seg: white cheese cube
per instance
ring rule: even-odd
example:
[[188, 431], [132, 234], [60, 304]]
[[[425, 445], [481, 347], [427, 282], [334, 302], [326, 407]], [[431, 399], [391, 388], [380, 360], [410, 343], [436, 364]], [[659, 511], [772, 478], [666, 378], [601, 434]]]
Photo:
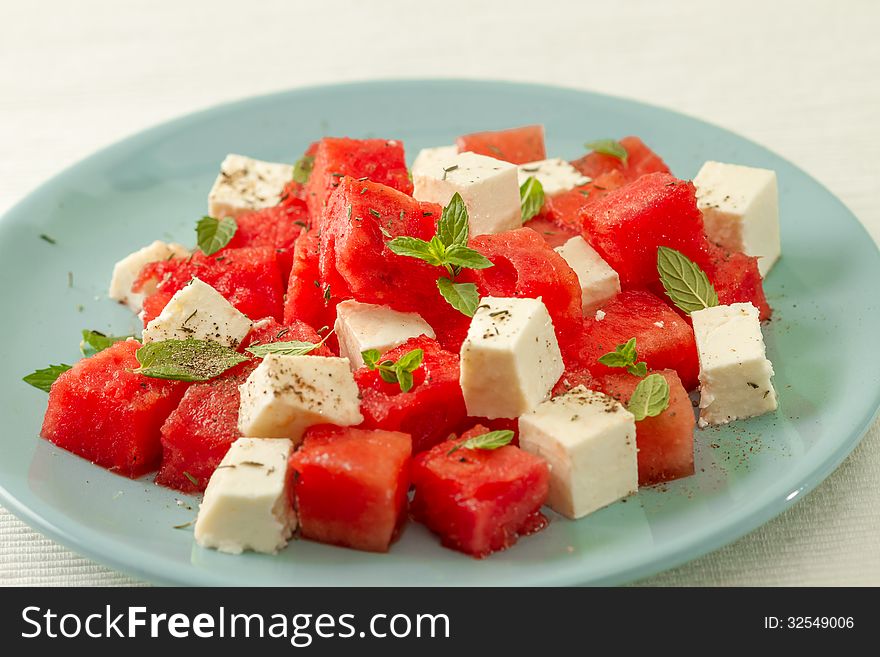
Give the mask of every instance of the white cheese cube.
[[437, 167], [442, 167], [446, 166], [445, 162], [457, 155], [458, 151], [456, 145], [450, 145], [423, 149], [420, 150], [413, 163], [411, 171], [414, 179], [416, 175], [424, 175], [428, 174]]
[[287, 475], [288, 461], [293, 445], [291, 441], [285, 440], [244, 437], [234, 442], [211, 477], [198, 513], [194, 529], [195, 541], [202, 546], [237, 555], [246, 550], [268, 553], [275, 553], [286, 545], [297, 524], [296, 515], [291, 506], [287, 488]]
[[216, 290], [198, 278], [194, 278], [189, 284], [174, 294], [160, 314], [144, 327], [142, 340], [144, 343], [171, 339], [183, 340], [188, 338], [214, 341], [225, 346], [235, 348], [241, 343], [251, 329], [252, 323], [248, 317], [239, 311]]
[[700, 367], [700, 426], [711, 424], [724, 424], [736, 419], [757, 416], [777, 409], [777, 396], [770, 379], [774, 373], [771, 362], [767, 358], [757, 310], [750, 302], [716, 306], [691, 313]]
[[181, 245], [174, 243], [166, 243], [158, 240], [145, 247], [127, 256], [115, 264], [109, 289], [108, 296], [113, 299], [128, 306], [133, 312], [137, 313], [141, 311], [144, 299], [155, 292], [159, 281], [151, 281], [146, 284], [142, 292], [138, 293], [132, 292], [131, 288], [143, 268], [149, 263], [163, 261], [173, 257], [185, 257], [189, 255], [189, 251]]
[[580, 385], [542, 404], [519, 420], [520, 448], [546, 459], [552, 465], [547, 505], [560, 514], [573, 519], [582, 517], [636, 492], [638, 487], [638, 473], [635, 420], [633, 415], [614, 399]]
[[698, 205], [702, 213], [707, 234], [711, 240], [730, 250], [739, 251], [758, 258], [758, 269], [765, 277], [781, 254], [777, 183], [776, 173], [771, 170], [710, 161], [705, 163], [694, 180]]
[[246, 212], [277, 205], [285, 185], [293, 178], [293, 165], [261, 161], [237, 154], [228, 154], [221, 164], [220, 172], [209, 194], [208, 200], [210, 216], [218, 218], [236, 217]]
[[590, 182], [590, 178], [583, 175], [568, 162], [559, 158], [552, 158], [523, 164], [518, 166], [518, 182], [520, 186], [530, 177], [535, 177], [541, 184], [545, 195], [550, 196], [565, 192]]
[[582, 237], [576, 236], [567, 241], [564, 245], [555, 249], [566, 261], [576, 274], [581, 287], [582, 307], [584, 315], [593, 312], [619, 293], [621, 289], [618, 275]]
[[436, 337], [432, 328], [418, 313], [396, 311], [387, 306], [364, 303], [348, 300], [339, 303], [336, 308], [337, 316], [334, 327], [339, 342], [340, 356], [348, 358], [353, 369], [358, 369], [365, 364], [361, 355], [363, 351], [375, 349], [382, 353], [405, 342], [410, 338], [425, 335], [432, 339]]
[[413, 171], [414, 190], [413, 195], [417, 200], [432, 202], [446, 206], [456, 192], [460, 194], [468, 210], [470, 236], [475, 236], [512, 230], [521, 226], [521, 210], [516, 166], [507, 162], [465, 151], [445, 159], [440, 158], [423, 167], [419, 172]]
[[312, 356], [296, 356], [269, 354], [240, 387], [239, 429], [243, 435], [256, 435], [272, 438], [289, 438], [296, 444], [300, 443], [304, 431], [310, 426], [318, 424], [332, 424], [340, 426], [355, 426], [364, 420], [360, 412], [359, 391], [354, 381], [348, 360], [344, 358]]
[[551, 318], [541, 299], [483, 297], [475, 313], [460, 352], [460, 382], [469, 415], [490, 418], [515, 418], [531, 410], [548, 397], [551, 390], [562, 374], [564, 367]]

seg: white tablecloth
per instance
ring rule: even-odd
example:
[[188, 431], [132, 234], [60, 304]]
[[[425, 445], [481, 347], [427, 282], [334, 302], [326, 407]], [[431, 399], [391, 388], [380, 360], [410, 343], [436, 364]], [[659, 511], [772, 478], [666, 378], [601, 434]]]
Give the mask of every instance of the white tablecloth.
[[[867, 0], [844, 2], [741, 0], [734, 2], [517, 2], [513, 0], [367, 1], [156, 0], [134, 4], [95, 0], [35, 2], [0, 2], [0, 212], [7, 209], [44, 179], [102, 146], [152, 124], [227, 100], [308, 84], [386, 77], [481, 77], [553, 83], [635, 98], [686, 112], [732, 129], [777, 151], [822, 181], [860, 217], [876, 240], [880, 239], [880, 128], [880, 39], [880, 3]], [[880, 428], [875, 425], [855, 452], [825, 483], [793, 509], [736, 543], [692, 563], [648, 580], [646, 584], [880, 584]], [[0, 508], [0, 584], [134, 584], [132, 579], [74, 554], [37, 533]], [[872, 294], [878, 281], [865, 281]]]

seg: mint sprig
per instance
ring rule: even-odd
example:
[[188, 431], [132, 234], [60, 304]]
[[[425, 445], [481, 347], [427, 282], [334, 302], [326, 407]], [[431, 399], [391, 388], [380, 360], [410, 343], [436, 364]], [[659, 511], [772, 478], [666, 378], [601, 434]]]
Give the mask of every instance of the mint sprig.
[[644, 377], [647, 373], [647, 364], [644, 362], [637, 362], [638, 359], [636, 345], [636, 338], [632, 338], [625, 343], [617, 345], [613, 351], [605, 354], [598, 358], [598, 362], [609, 367], [616, 368], [625, 368], [629, 373], [639, 377]]
[[231, 241], [237, 230], [237, 223], [235, 219], [231, 217], [226, 217], [219, 219], [208, 216], [204, 216], [197, 223], [196, 229], [198, 246], [206, 256], [211, 256], [223, 248]]
[[22, 380], [32, 386], [48, 393], [56, 379], [63, 373], [71, 369], [72, 366], [65, 364], [60, 364], [56, 365], [51, 365], [45, 368], [36, 370], [32, 373], [25, 376]]
[[584, 146], [594, 152], [614, 157], [621, 160], [625, 166], [628, 161], [628, 153], [625, 147], [618, 141], [611, 139], [601, 139], [586, 143]]
[[290, 355], [307, 355], [325, 343], [330, 336], [335, 332], [331, 331], [322, 339], [316, 343], [295, 340], [293, 341], [275, 342], [255, 345], [247, 348], [246, 351], [258, 357], [262, 358], [269, 354]]
[[545, 196], [542, 184], [536, 177], [530, 175], [520, 187], [521, 215], [522, 223], [526, 223], [539, 213], [543, 207]]
[[657, 267], [660, 279], [668, 297], [682, 311], [689, 313], [718, 305], [719, 301], [716, 291], [710, 282], [706, 273], [695, 263], [678, 251], [664, 246], [659, 246], [657, 257]]
[[468, 439], [459, 443], [447, 452], [447, 457], [462, 448], [467, 449], [494, 450], [507, 445], [512, 441], [515, 433], [511, 430], [495, 430]]
[[408, 392], [414, 386], [413, 373], [421, 366], [424, 354], [422, 349], [417, 348], [408, 352], [395, 361], [389, 359], [380, 361], [382, 354], [376, 349], [363, 351], [361, 355], [367, 368], [371, 370], [377, 370], [383, 381], [393, 384], [398, 384], [402, 392]]
[[304, 184], [308, 182], [309, 179], [314, 166], [314, 156], [304, 155], [294, 164], [293, 171], [293, 181], [300, 184]]
[[452, 307], [468, 317], [473, 317], [479, 302], [479, 295], [475, 283], [455, 283], [450, 278], [440, 277], [437, 282], [438, 289], [443, 297]]
[[182, 340], [172, 339], [147, 343], [137, 350], [135, 355], [140, 367], [132, 371], [148, 377], [171, 380], [192, 382], [209, 380], [218, 377], [229, 369], [247, 360], [247, 356], [209, 340], [187, 339]]
[[82, 330], [82, 339], [80, 343], [80, 351], [84, 357], [89, 357], [111, 346], [117, 342], [124, 341], [132, 337], [131, 335], [127, 336], [117, 336], [107, 335], [101, 332], [92, 330]]
[[660, 374], [654, 373], [640, 381], [630, 398], [627, 408], [634, 416], [636, 421], [640, 421], [648, 417], [653, 417], [658, 415], [668, 408], [670, 390], [667, 380]]

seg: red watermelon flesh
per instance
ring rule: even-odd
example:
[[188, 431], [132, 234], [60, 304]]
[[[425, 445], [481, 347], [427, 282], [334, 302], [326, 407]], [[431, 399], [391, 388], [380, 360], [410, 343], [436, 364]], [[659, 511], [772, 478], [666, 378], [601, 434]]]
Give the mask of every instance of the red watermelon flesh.
[[299, 525], [303, 536], [313, 540], [367, 551], [386, 552], [406, 518], [407, 497], [410, 481], [411, 438], [405, 433], [334, 427], [323, 425], [308, 430], [301, 446], [290, 458], [292, 482], [290, 489], [298, 510]]
[[545, 217], [560, 227], [564, 227], [576, 234], [580, 235], [584, 228], [583, 214], [588, 206], [597, 202], [610, 192], [623, 186], [627, 181], [619, 171], [613, 169], [610, 173], [603, 174], [592, 181], [567, 192], [562, 193], [547, 198], [540, 217]]
[[546, 159], [546, 153], [544, 141], [544, 130], [542, 125], [530, 125], [506, 130], [480, 132], [457, 137], [456, 144], [459, 152], [471, 152], [516, 164], [523, 164]]
[[[281, 204], [294, 203], [298, 201], [306, 202], [307, 194], [306, 189], [307, 183], [301, 183], [291, 179], [284, 188], [281, 195]], [[303, 154], [302, 158], [312, 158], [313, 162], [320, 142], [312, 142]]]
[[674, 369], [687, 389], [694, 389], [698, 382], [699, 367], [693, 330], [689, 323], [662, 300], [647, 291], [632, 290], [622, 292], [602, 307], [603, 318], [585, 317], [581, 345], [580, 362], [594, 374], [610, 373], [614, 370], [597, 362], [599, 357], [614, 350], [615, 346], [622, 344], [635, 336], [639, 361], [645, 361], [650, 369]]
[[402, 392], [398, 384], [390, 384], [381, 379], [377, 371], [372, 371], [364, 367], [355, 372], [355, 380], [362, 394], [361, 411], [365, 418], [362, 427], [404, 432], [411, 435], [413, 453], [418, 453], [431, 447], [445, 439], [459, 427], [466, 413], [462, 392], [459, 383], [459, 355], [442, 350], [436, 341], [420, 335], [385, 353], [383, 359], [396, 360], [413, 349], [420, 348], [424, 353], [422, 365], [414, 373], [414, 386], [409, 392]]
[[413, 188], [406, 165], [403, 144], [399, 141], [379, 139], [370, 139], [330, 138], [321, 139], [315, 151], [313, 167], [306, 188], [306, 199], [313, 222], [317, 227], [322, 228], [318, 220], [321, 216], [326, 202], [335, 189], [339, 187], [343, 177], [348, 176], [355, 179], [365, 179], [388, 186], [410, 196]]
[[132, 371], [140, 366], [134, 354], [141, 345], [133, 340], [117, 343], [89, 358], [80, 361], [56, 380], [51, 389], [41, 432], [41, 436], [58, 446], [117, 473], [134, 478], [156, 469], [161, 457], [160, 427], [182, 398], [188, 384], [145, 377]]
[[200, 250], [187, 258], [176, 258], [147, 264], [141, 272], [132, 289], [138, 293], [148, 280], [158, 280], [157, 292], [144, 301], [144, 324], [148, 323], [159, 314], [174, 294], [185, 286], [195, 277], [213, 287], [241, 312], [253, 319], [271, 316], [280, 317], [282, 312], [283, 290], [275, 249], [268, 247], [254, 247], [250, 248], [227, 249], [207, 257]]
[[467, 439], [486, 433], [489, 429], [478, 425], [458, 438], [444, 442], [414, 458], [411, 478], [416, 489], [412, 504], [412, 516], [440, 536], [443, 545], [480, 558], [513, 545], [520, 537], [542, 529], [547, 523], [539, 510], [546, 499], [549, 483], [549, 467], [546, 461], [510, 445], [493, 450], [485, 450], [461, 448], [450, 454], [451, 450]]
[[310, 230], [302, 233], [295, 243], [293, 263], [284, 304], [284, 324], [290, 324], [297, 320], [301, 321], [315, 328], [332, 327], [336, 314], [336, 303], [322, 279], [319, 265], [321, 237], [316, 230]]
[[704, 232], [701, 211], [696, 207], [695, 188], [691, 182], [679, 180], [666, 173], [652, 173], [644, 176], [608, 194], [585, 209], [584, 237], [620, 276], [621, 286], [625, 289], [655, 287], [660, 284], [657, 269], [657, 252], [660, 245], [678, 250], [703, 268], [708, 262], [708, 242]]
[[[298, 341], [316, 344], [320, 343], [321, 337], [314, 328], [300, 320], [294, 320], [286, 324], [281, 324], [273, 318], [268, 318], [256, 324], [244, 341], [243, 348], [263, 344], [282, 342]], [[329, 356], [334, 355], [325, 343], [312, 350], [308, 355]]]
[[592, 152], [570, 163], [584, 175], [594, 179], [613, 171], [618, 171], [629, 181], [633, 181], [644, 175], [657, 172], [670, 173], [670, 169], [657, 154], [652, 151], [640, 138], [633, 136], [621, 138], [620, 143], [627, 152], [628, 156], [625, 163], [617, 157], [596, 152]]
[[293, 256], [294, 243], [302, 231], [308, 227], [308, 212], [304, 202], [295, 199], [275, 206], [242, 214], [237, 219], [237, 230], [226, 248], [231, 249], [246, 247], [269, 247], [275, 249], [282, 280], [286, 281], [290, 272]]
[[709, 247], [710, 259], [706, 272], [715, 289], [721, 304], [745, 303], [749, 302], [758, 307], [761, 321], [771, 318], [772, 311], [766, 299], [763, 288], [763, 282], [757, 264], [757, 258], [746, 255], [740, 252], [729, 252], [717, 245], [711, 243]]
[[531, 220], [525, 223], [524, 226], [535, 231], [552, 248], [560, 247], [573, 237], [577, 236], [581, 233], [563, 224], [558, 223], [542, 212]]

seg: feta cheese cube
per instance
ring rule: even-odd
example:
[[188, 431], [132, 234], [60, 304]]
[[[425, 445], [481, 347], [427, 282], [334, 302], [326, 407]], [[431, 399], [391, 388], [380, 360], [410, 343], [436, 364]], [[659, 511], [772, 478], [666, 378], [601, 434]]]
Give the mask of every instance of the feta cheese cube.
[[750, 303], [737, 303], [708, 308], [691, 313], [700, 367], [700, 426], [711, 424], [724, 424], [736, 419], [757, 416], [777, 409], [777, 396], [770, 379], [774, 373], [771, 362], [767, 359], [757, 308]]
[[451, 145], [421, 149], [414, 160], [411, 171], [414, 179], [416, 175], [425, 175], [438, 167], [442, 167], [447, 166], [443, 163], [456, 156], [458, 152], [456, 145]]
[[348, 358], [353, 370], [364, 366], [362, 352], [371, 349], [375, 349], [382, 353], [405, 342], [410, 338], [425, 335], [432, 339], [436, 337], [432, 328], [418, 313], [396, 311], [387, 306], [364, 303], [348, 300], [339, 303], [336, 308], [337, 316], [334, 327], [339, 342], [340, 356]]
[[277, 205], [284, 188], [293, 177], [293, 165], [261, 161], [237, 154], [228, 154], [221, 164], [220, 172], [209, 194], [208, 201], [210, 215], [217, 218], [236, 217], [246, 212]]
[[564, 367], [551, 318], [541, 299], [484, 297], [477, 308], [460, 351], [460, 382], [469, 415], [490, 418], [515, 418], [531, 410], [548, 397], [551, 389], [563, 373]]
[[202, 546], [237, 555], [246, 550], [268, 553], [275, 553], [286, 545], [298, 522], [287, 490], [287, 467], [293, 444], [288, 440], [243, 437], [234, 442], [211, 477], [198, 513], [194, 529], [195, 541]]
[[582, 517], [636, 492], [638, 487], [638, 473], [635, 420], [633, 415], [614, 399], [580, 385], [542, 404], [519, 420], [520, 448], [546, 459], [551, 464], [551, 476], [547, 504], [558, 513], [573, 519]]
[[529, 177], [535, 177], [541, 184], [545, 195], [550, 196], [565, 192], [590, 182], [590, 178], [583, 175], [568, 162], [559, 158], [552, 158], [523, 164], [518, 166], [518, 183], [521, 187]]
[[582, 307], [584, 315], [593, 312], [621, 292], [619, 276], [581, 236], [577, 236], [570, 239], [563, 245], [555, 249], [566, 261], [576, 274], [581, 287]]
[[439, 158], [427, 165], [420, 172], [413, 171], [414, 197], [419, 200], [437, 203], [446, 206], [456, 192], [460, 194], [468, 210], [470, 236], [475, 236], [512, 230], [521, 226], [521, 214], [517, 168], [513, 164], [466, 151], [444, 159]]
[[214, 341], [228, 347], [236, 348], [251, 330], [252, 324], [251, 320], [237, 309], [211, 286], [195, 277], [191, 283], [174, 294], [160, 314], [144, 327], [142, 339], [143, 343], [172, 339], [184, 340], [189, 338]]
[[364, 420], [360, 412], [359, 391], [354, 381], [347, 358], [325, 357], [309, 355], [297, 356], [269, 354], [240, 387], [239, 429], [243, 435], [257, 435], [272, 438], [290, 438], [296, 446], [301, 440], [304, 432], [309, 426], [317, 424], [333, 424], [339, 426], [357, 425]]
[[781, 254], [777, 183], [776, 173], [771, 170], [710, 161], [705, 163], [694, 180], [698, 205], [703, 214], [706, 231], [709, 238], [730, 250], [741, 251], [749, 255], [758, 257], [758, 269], [765, 277]]
[[155, 292], [159, 281], [151, 281], [146, 284], [143, 291], [139, 293], [132, 292], [131, 288], [144, 266], [152, 262], [158, 262], [174, 257], [185, 257], [189, 255], [189, 251], [181, 245], [174, 243], [167, 243], [157, 240], [145, 247], [127, 256], [115, 264], [109, 289], [108, 296], [113, 299], [128, 306], [133, 312], [137, 313], [141, 311], [144, 299]]

